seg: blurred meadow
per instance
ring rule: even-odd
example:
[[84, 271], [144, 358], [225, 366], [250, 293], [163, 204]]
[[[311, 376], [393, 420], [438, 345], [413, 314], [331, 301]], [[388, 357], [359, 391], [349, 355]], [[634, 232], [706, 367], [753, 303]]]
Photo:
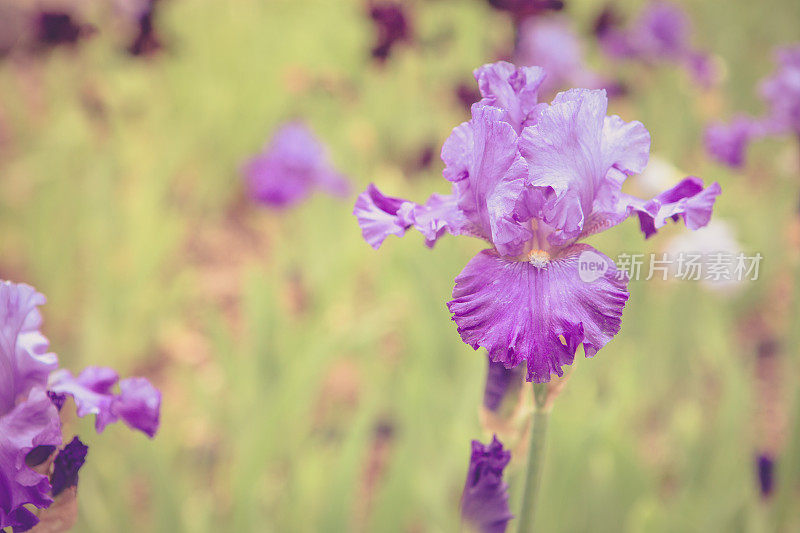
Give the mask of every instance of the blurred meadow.
[[[446, 307], [456, 274], [482, 246], [477, 240], [444, 238], [432, 253], [417, 234], [388, 240], [378, 254], [363, 242], [351, 207], [357, 193], [373, 181], [389, 194], [418, 200], [447, 189], [438, 152], [451, 129], [469, 116], [455, 92], [460, 83], [472, 87], [471, 70], [509, 51], [514, 38], [509, 18], [480, 0], [408, 0], [414, 39], [397, 45], [383, 65], [369, 57], [375, 33], [363, 0], [162, 0], [156, 20], [165, 48], [149, 58], [126, 55], [127, 33], [104, 2], [81, 3], [79, 12], [98, 29], [88, 40], [32, 57], [0, 58], [0, 278], [30, 283], [47, 296], [44, 330], [66, 369], [98, 364], [150, 378], [164, 393], [161, 431], [153, 441], [118, 426], [96, 436], [90, 420], [69, 420], [66, 433], [77, 432], [91, 447], [80, 485], [79, 532], [329, 531], [454, 532], [472, 438], [490, 439], [479, 418], [487, 358], [461, 342]], [[597, 51], [589, 30], [602, 5], [588, 0], [568, 0], [566, 12], [584, 36], [589, 61], [598, 71], [624, 80], [629, 93], [611, 101], [610, 111], [643, 122], [653, 135], [651, 154], [723, 188], [714, 215], [732, 226], [744, 251], [763, 254], [761, 277], [729, 295], [689, 281], [632, 281], [621, 333], [593, 359], [576, 358], [575, 370], [553, 411], [537, 524], [542, 532], [800, 531], [800, 413], [795, 406], [800, 368], [797, 315], [792, 309], [797, 251], [798, 146], [791, 138], [755, 144], [745, 171], [736, 172], [710, 161], [701, 144], [704, 125], [739, 110], [759, 112], [756, 83], [773, 69], [772, 48], [800, 40], [800, 5], [796, 0], [681, 2], [693, 18], [695, 43], [717, 55], [727, 75], [717, 88], [702, 90], [675, 66], [613, 65]], [[240, 167], [283, 121], [301, 116], [328, 145], [336, 167], [353, 181], [356, 191], [344, 201], [321, 194], [288, 211], [255, 206], [243, 193]], [[618, 231], [590, 240], [609, 254], [661, 252], [685, 227], [673, 225], [646, 242], [630, 221]], [[754, 461], [759, 450], [778, 455], [778, 491], [767, 501], [759, 494]], [[513, 501], [519, 497], [522, 461], [515, 454], [509, 474]], [[618, 1], [622, 13], [638, 11], [642, 1]]]

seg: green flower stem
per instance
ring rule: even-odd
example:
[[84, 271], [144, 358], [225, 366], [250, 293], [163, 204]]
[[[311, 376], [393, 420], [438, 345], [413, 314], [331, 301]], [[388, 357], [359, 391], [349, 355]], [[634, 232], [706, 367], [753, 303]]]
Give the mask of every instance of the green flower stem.
[[522, 508], [518, 520], [518, 533], [530, 533], [534, 531], [534, 526], [536, 503], [544, 459], [544, 452], [548, 419], [550, 410], [547, 404], [547, 383], [533, 385], [534, 401], [534, 410], [532, 416], [527, 468], [525, 480], [525, 485], [522, 503]]

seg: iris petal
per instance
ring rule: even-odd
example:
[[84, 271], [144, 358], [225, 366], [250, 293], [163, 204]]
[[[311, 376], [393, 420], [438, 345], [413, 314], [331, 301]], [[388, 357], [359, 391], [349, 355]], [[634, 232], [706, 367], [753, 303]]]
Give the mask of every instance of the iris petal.
[[[628, 296], [626, 275], [618, 270], [611, 260], [586, 244], [575, 244], [541, 268], [525, 262], [507, 260], [488, 250], [481, 252], [472, 259], [456, 279], [452, 300], [447, 303], [462, 339], [475, 349], [486, 348], [492, 361], [512, 369], [523, 362], [527, 363], [527, 381], [548, 382], [552, 374], [563, 375], [562, 366], [572, 364], [578, 345], [583, 344], [586, 356], [592, 356], [613, 338], [620, 328], [622, 311]], [[592, 273], [581, 273], [580, 268], [592, 268]]]

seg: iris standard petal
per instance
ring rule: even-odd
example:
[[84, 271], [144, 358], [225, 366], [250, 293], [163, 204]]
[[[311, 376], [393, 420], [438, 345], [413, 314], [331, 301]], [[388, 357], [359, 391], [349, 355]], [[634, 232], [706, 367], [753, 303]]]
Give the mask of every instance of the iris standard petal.
[[494, 63], [486, 64], [475, 70], [474, 75], [483, 98], [482, 103], [505, 110], [505, 119], [518, 133], [532, 116], [537, 108], [539, 89], [546, 77], [544, 69], [538, 66], [518, 67], [508, 62], [500, 61]]
[[535, 125], [525, 128], [520, 138], [520, 151], [527, 163], [529, 174], [527, 182], [532, 187], [551, 190], [553, 194], [545, 205], [539, 218], [555, 229], [552, 239], [555, 244], [562, 244], [579, 236], [586, 218], [591, 212], [594, 201], [606, 175], [602, 146], [603, 130], [607, 106], [607, 99], [604, 91], [575, 89], [558, 94], [551, 104], [540, 115]]
[[490, 242], [504, 255], [516, 255], [531, 234], [527, 226], [519, 221], [517, 216], [518, 200], [523, 195], [528, 167], [517, 151], [517, 135], [512, 126], [504, 120], [504, 110], [479, 103], [472, 106], [472, 119], [456, 128], [445, 143], [441, 154], [446, 166], [444, 176], [454, 182], [454, 193], [457, 198], [457, 205], [468, 223], [463, 232], [478, 236]]
[[49, 373], [57, 367], [58, 362], [55, 354], [47, 352], [49, 342], [39, 331], [42, 321], [38, 306], [45, 304], [45, 297], [29, 285], [0, 281], [0, 416], [13, 408], [18, 398], [27, 394], [32, 387], [46, 385]]

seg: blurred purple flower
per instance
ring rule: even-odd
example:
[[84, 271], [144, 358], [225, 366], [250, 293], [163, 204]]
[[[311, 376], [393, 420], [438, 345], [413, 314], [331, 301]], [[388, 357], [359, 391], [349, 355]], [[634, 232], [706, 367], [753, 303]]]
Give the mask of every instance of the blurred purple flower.
[[502, 533], [506, 530], [508, 523], [514, 516], [510, 511], [508, 503], [508, 484], [503, 481], [503, 472], [510, 460], [511, 453], [504, 449], [502, 444], [495, 435], [490, 445], [484, 445], [477, 440], [473, 440], [471, 454], [467, 476], [461, 500], [461, 509], [462, 521], [481, 533]]
[[[88, 401], [86, 391], [72, 390], [62, 386], [59, 376], [57, 355], [48, 351], [49, 343], [39, 330], [43, 321], [37, 307], [45, 303], [45, 297], [28, 285], [0, 281], [0, 528], [13, 527], [17, 530], [26, 530], [39, 521], [24, 505], [45, 508], [52, 503], [52, 488], [47, 476], [35, 472], [31, 467], [41, 463], [62, 443], [61, 426], [58, 411], [63, 404], [65, 394], [73, 396], [78, 404], [80, 417], [82, 402]], [[120, 417], [152, 437], [157, 428], [161, 394], [144, 379], [129, 380], [118, 397], [105, 390], [91, 391], [98, 397], [107, 392], [110, 398], [105, 423], [111, 422]]]
[[709, 153], [720, 162], [733, 167], [740, 167], [744, 164], [746, 150], [751, 140], [758, 136], [761, 129], [753, 119], [742, 115], [737, 117], [729, 124], [718, 122], [711, 124], [707, 129], [705, 135], [705, 146]]
[[372, 57], [378, 61], [383, 62], [387, 60], [394, 45], [403, 41], [409, 41], [411, 37], [411, 26], [402, 4], [397, 2], [370, 3], [369, 10], [369, 15], [374, 24], [376, 35], [376, 42], [371, 51]]
[[800, 44], [796, 44], [776, 50], [775, 59], [778, 66], [777, 70], [763, 81], [760, 88], [761, 95], [769, 107], [768, 119], [772, 131], [800, 135]]
[[558, 17], [534, 18], [525, 19], [520, 25], [515, 54], [515, 63], [522, 65], [537, 66], [543, 68], [547, 75], [542, 84], [541, 91], [548, 94], [571, 87], [592, 88], [605, 88], [615, 85], [590, 69], [585, 60], [580, 40], [567, 19]]
[[132, 15], [135, 20], [136, 26], [136, 34], [127, 51], [134, 56], [146, 56], [151, 55], [162, 49], [163, 45], [155, 30], [155, 25], [156, 7], [160, 1], [157, 0], [145, 0], [134, 4], [137, 8]]
[[350, 184], [333, 167], [325, 147], [303, 123], [291, 122], [280, 127], [261, 153], [255, 156], [244, 165], [243, 172], [250, 196], [253, 200], [274, 207], [287, 207], [295, 205], [306, 199], [316, 188], [340, 197], [346, 197], [350, 191]]
[[[705, 189], [700, 179], [690, 176], [671, 189], [647, 201], [620, 192], [626, 177], [643, 172], [649, 158], [650, 136], [642, 124], [607, 115], [607, 97], [603, 90], [575, 89], [558, 94], [550, 105], [534, 101], [541, 82], [541, 69], [521, 68], [502, 62], [483, 66], [475, 72], [484, 99], [472, 107], [472, 119], [455, 128], [443, 147], [444, 177], [451, 182], [451, 195], [433, 195], [424, 205], [383, 195], [373, 184], [357, 198], [354, 211], [366, 241], [377, 249], [389, 234], [401, 236], [411, 226], [421, 232], [430, 247], [445, 233], [474, 236], [486, 240], [492, 247], [477, 254], [457, 277], [449, 307], [463, 340], [475, 349], [485, 347], [492, 361], [513, 369], [526, 361], [528, 381], [548, 382], [552, 374], [563, 375], [562, 365], [571, 364], [581, 343], [587, 356], [592, 356], [620, 330], [622, 310], [627, 299], [627, 278], [608, 258], [580, 240], [609, 228], [636, 214], [647, 238], [670, 220], [682, 220], [690, 230], [707, 225], [720, 186], [715, 183]], [[598, 275], [588, 281], [584, 277], [587, 261]]]
[[459, 83], [455, 89], [455, 95], [460, 104], [467, 110], [470, 110], [472, 105], [482, 98], [480, 92], [474, 84], [475, 83]]
[[775, 56], [778, 67], [775, 72], [765, 79], [760, 86], [760, 93], [769, 110], [763, 117], [757, 118], [739, 114], [728, 123], [716, 122], [709, 125], [705, 135], [706, 148], [715, 159], [732, 167], [740, 167], [744, 164], [746, 150], [750, 142], [767, 136], [788, 135], [800, 136], [800, 43], [776, 50]]
[[65, 490], [78, 484], [78, 474], [85, 461], [88, 450], [88, 448], [77, 436], [59, 452], [54, 461], [53, 472], [51, 476], [52, 496], [55, 497]]
[[74, 45], [82, 38], [94, 33], [94, 28], [89, 25], [79, 23], [71, 13], [60, 11], [42, 11], [36, 14], [34, 23], [35, 39], [36, 43], [44, 47], [53, 47], [61, 45]]
[[696, 82], [702, 86], [710, 86], [717, 82], [719, 73], [709, 55], [694, 49], [692, 43], [692, 29], [690, 19], [680, 6], [668, 2], [654, 1], [648, 4], [627, 28], [619, 28], [619, 18], [610, 6], [601, 12], [595, 24], [595, 32], [603, 50], [611, 57], [622, 60], [627, 59], [637, 60], [653, 64], [661, 62], [672, 62], [684, 66]]
[[771, 495], [774, 488], [774, 460], [770, 455], [764, 454], [758, 454], [756, 461], [756, 467], [760, 492], [763, 498], [767, 498]]

